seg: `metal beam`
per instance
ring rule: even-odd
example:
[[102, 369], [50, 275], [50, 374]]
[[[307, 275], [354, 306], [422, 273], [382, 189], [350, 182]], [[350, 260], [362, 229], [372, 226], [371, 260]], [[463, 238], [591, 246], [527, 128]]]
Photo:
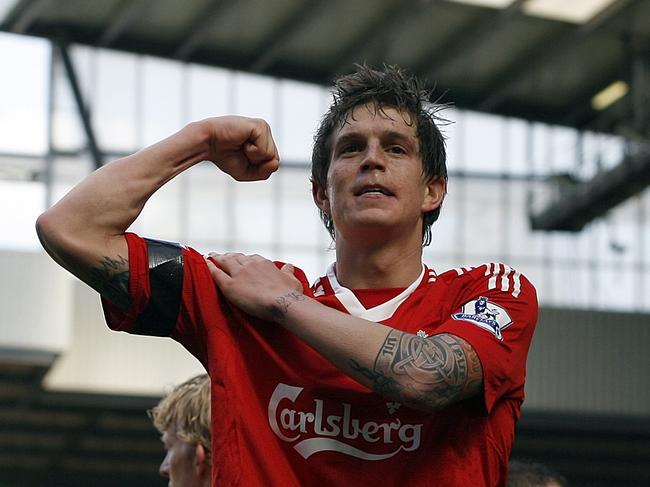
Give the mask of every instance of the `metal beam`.
[[11, 26], [17, 19], [21, 14], [34, 0], [17, 0], [15, 4], [5, 11], [4, 17], [0, 20], [0, 30], [5, 31], [10, 31], [12, 30]]
[[141, 18], [147, 9], [151, 4], [151, 0], [122, 0], [114, 10], [107, 22], [107, 27], [100, 36], [98, 43], [99, 47], [109, 47], [137, 20]]
[[306, 0], [301, 7], [278, 24], [263, 40], [259, 42], [260, 50], [260, 55], [250, 63], [249, 68], [250, 71], [259, 73], [264, 71], [273, 64], [279, 54], [285, 47], [287, 42], [295, 32], [295, 26], [304, 22], [317, 10], [326, 3], [325, 0]]
[[604, 215], [610, 210], [627, 199], [639, 193], [650, 185], [650, 148], [641, 144], [636, 153], [626, 156], [622, 162], [612, 169], [600, 172], [589, 181], [568, 187], [561, 192], [559, 198], [539, 213], [529, 215], [532, 230], [579, 232], [587, 224], [593, 220]]
[[52, 153], [54, 146], [54, 120], [56, 77], [57, 49], [53, 43], [50, 43], [50, 63], [48, 71], [47, 113], [47, 153], [45, 159], [45, 167], [43, 173], [43, 180], [45, 188], [45, 208], [49, 208], [54, 203], [53, 199], [54, 159]]
[[[435, 58], [436, 55], [451, 45], [458, 37], [452, 33], [453, 39], [447, 42], [443, 41], [442, 45], [437, 43], [432, 43], [421, 47], [419, 50], [421, 54], [418, 62], [411, 67], [412, 73], [422, 76], [429, 71], [430, 71], [432, 63], [431, 59]], [[470, 26], [480, 22], [484, 17], [484, 13], [481, 9], [481, 12], [473, 16], [472, 19], [465, 24], [466, 26]], [[472, 9], [473, 11], [477, 9]]]
[[627, 138], [633, 138], [634, 135], [631, 127], [626, 126], [633, 115], [626, 102], [627, 100], [624, 99], [599, 112], [594, 111], [590, 104], [590, 100], [586, 100], [580, 104], [579, 108], [569, 114], [566, 118], [559, 121], [559, 124], [574, 127], [582, 131], [592, 131], [596, 132], [617, 134]]
[[643, 53], [636, 54], [632, 64], [631, 97], [631, 103], [633, 119], [633, 129], [639, 136], [650, 138], [650, 50]]
[[23, 0], [15, 6], [7, 17], [6, 22], [2, 25], [3, 30], [19, 34], [25, 34], [41, 13], [45, 9], [51, 4], [51, 0]]
[[178, 48], [172, 53], [172, 58], [183, 61], [187, 61], [194, 52], [204, 43], [206, 38], [213, 32], [215, 22], [223, 13], [224, 9], [233, 6], [236, 2], [233, 0], [213, 0], [197, 15], [187, 30], [187, 34], [184, 40]]
[[84, 103], [83, 98], [76, 74], [68, 51], [68, 47], [66, 43], [60, 40], [55, 42], [59, 50], [64, 67], [75, 101], [78, 113], [81, 120], [88, 144], [88, 148], [90, 151], [96, 168], [101, 168], [103, 157], [97, 144], [87, 107]]
[[587, 94], [584, 98], [574, 100], [570, 109], [563, 116], [559, 117], [559, 124], [575, 127], [586, 128], [586, 125], [591, 125], [597, 118], [602, 125], [607, 113], [616, 105], [613, 105], [604, 111], [599, 113], [594, 110], [591, 105], [591, 100], [594, 94], [618, 79], [627, 78], [626, 73], [621, 72], [621, 69], [616, 69], [607, 73], [592, 84], [585, 90]]
[[497, 110], [513, 90], [515, 84], [525, 75], [530, 73], [538, 67], [548, 62], [566, 50], [567, 46], [571, 46], [585, 41], [592, 33], [597, 31], [616, 15], [622, 12], [628, 7], [634, 4], [633, 0], [617, 0], [581, 27], [571, 30], [563, 35], [555, 36], [547, 42], [538, 42], [530, 49], [525, 52], [517, 59], [491, 84], [485, 88], [483, 99], [477, 103], [477, 108], [482, 111], [492, 112]]
[[334, 80], [340, 75], [350, 70], [354, 63], [359, 63], [367, 61], [361, 58], [368, 46], [373, 46], [379, 43], [389, 40], [390, 32], [389, 27], [397, 25], [401, 26], [410, 18], [418, 14], [423, 6], [421, 1], [407, 7], [400, 1], [396, 1], [386, 9], [380, 18], [376, 21], [372, 22], [363, 30], [350, 42], [341, 49], [339, 59], [342, 59], [331, 72], [329, 78]]
[[437, 49], [437, 54], [432, 58], [424, 59], [417, 72], [426, 72], [428, 77], [434, 77], [441, 68], [460, 57], [466, 52], [481, 44], [487, 37], [503, 28], [509, 22], [518, 15], [520, 15], [522, 6], [527, 0], [515, 0], [505, 8], [488, 13], [483, 13], [470, 21], [447, 41], [442, 48]]
[[[612, 70], [593, 83], [584, 98], [575, 102], [573, 108], [561, 119], [561, 124], [597, 130], [611, 130], [613, 123], [618, 121], [620, 126], [616, 128], [618, 132], [626, 134], [630, 138], [641, 139], [650, 137], [650, 62], [650, 48], [632, 45], [631, 39], [627, 39], [626, 46], [627, 54], [622, 61], [622, 65]], [[624, 80], [630, 85], [630, 93], [603, 111], [597, 111], [591, 105], [592, 97], [601, 90], [617, 80]]]

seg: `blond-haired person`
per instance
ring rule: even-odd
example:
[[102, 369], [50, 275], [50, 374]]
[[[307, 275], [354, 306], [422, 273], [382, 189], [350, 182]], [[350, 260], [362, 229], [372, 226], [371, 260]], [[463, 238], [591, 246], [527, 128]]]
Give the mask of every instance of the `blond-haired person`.
[[162, 476], [169, 479], [169, 486], [178, 487], [199, 487], [210, 486], [211, 467], [210, 392], [210, 380], [206, 373], [192, 378], [177, 386], [153, 408], [148, 412], [155, 426], [161, 434], [166, 453], [159, 470]]

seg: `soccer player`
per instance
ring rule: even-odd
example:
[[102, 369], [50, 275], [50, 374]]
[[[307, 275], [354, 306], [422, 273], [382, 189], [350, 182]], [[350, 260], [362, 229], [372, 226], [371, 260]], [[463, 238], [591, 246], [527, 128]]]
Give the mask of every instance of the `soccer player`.
[[37, 220], [37, 228], [44, 246], [55, 260], [100, 292], [109, 327], [130, 333], [169, 336], [181, 343], [206, 366], [212, 381], [213, 484], [218, 485], [263, 486], [380, 485], [505, 486], [508, 459], [523, 398], [526, 358], [537, 316], [536, 292], [526, 277], [501, 262], [464, 267], [438, 274], [422, 263], [422, 247], [431, 241], [431, 226], [438, 217], [447, 186], [444, 140], [437, 126], [437, 109], [415, 80], [392, 66], [377, 71], [363, 66], [336, 82], [333, 102], [318, 129], [312, 156], [313, 198], [336, 245], [336, 262], [311, 287], [302, 270], [252, 254], [201, 254], [177, 244], [145, 239], [126, 231], [152, 194], [175, 175], [206, 159], [238, 181], [267, 179], [279, 166], [279, 156], [268, 125], [262, 120], [231, 116], [195, 121], [163, 141], [95, 171]]
[[209, 487], [211, 483], [211, 447], [210, 420], [211, 416], [210, 399], [210, 380], [206, 373], [192, 378], [177, 386], [152, 409], [148, 412], [157, 430], [161, 433], [161, 437], [166, 453], [159, 470], [162, 476], [169, 479], [169, 485], [176, 487]]

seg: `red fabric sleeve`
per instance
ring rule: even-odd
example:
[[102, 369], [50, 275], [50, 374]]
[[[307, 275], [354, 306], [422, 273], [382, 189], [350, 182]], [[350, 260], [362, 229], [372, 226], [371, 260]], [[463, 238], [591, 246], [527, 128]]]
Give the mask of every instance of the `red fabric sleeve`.
[[[156, 320], [145, 320], [147, 327], [143, 330], [139, 323], [142, 319], [142, 313], [152, 301], [156, 305], [151, 296], [150, 274], [147, 241], [132, 233], [126, 233], [129, 255], [129, 289], [131, 304], [129, 310], [123, 312], [107, 299], [101, 298], [107, 324], [112, 330], [136, 334], [143, 334], [159, 336], [169, 336], [180, 343], [206, 366], [209, 354], [208, 349], [211, 345], [211, 352], [219, 354], [236, 333], [234, 329], [239, 327], [241, 311], [231, 306], [217, 289], [203, 257], [200, 253], [190, 248], [181, 247], [183, 258], [183, 276], [179, 309], [170, 329], [162, 328]], [[303, 272], [299, 269], [295, 269], [295, 275], [302, 282], [305, 292], [309, 292], [309, 285]], [[209, 346], [209, 336], [220, 335]], [[276, 267], [281, 268], [284, 263], [276, 262]]]
[[129, 292], [131, 300], [131, 305], [128, 311], [124, 312], [107, 299], [101, 296], [102, 305], [106, 322], [110, 329], [117, 331], [122, 331], [133, 334], [137, 317], [142, 311], [148, 303], [150, 292], [148, 274], [148, 260], [146, 242], [140, 237], [132, 233], [125, 233], [128, 247], [129, 269]]
[[[480, 267], [466, 275], [462, 286], [456, 290], [456, 296], [449, 296], [454, 300], [449, 318], [431, 333], [449, 333], [461, 338], [470, 344], [479, 357], [483, 372], [484, 402], [488, 415], [499, 398], [508, 397], [523, 401], [526, 363], [527, 356], [537, 320], [538, 306], [535, 289], [524, 276], [517, 276], [519, 289], [513, 289], [512, 272], [509, 281], [507, 275], [501, 286], [502, 275], [498, 278], [496, 286], [488, 284], [489, 278], [483, 274], [486, 267]], [[487, 298], [488, 313], [497, 312], [503, 323], [508, 322], [497, 331], [489, 325], [489, 320], [480, 320], [483, 301], [477, 302], [481, 298]]]
[[[207, 345], [206, 326], [212, 326], [217, 330], [225, 321], [222, 309], [222, 297], [216, 290], [208, 269], [202, 256], [192, 249], [183, 247], [183, 280], [180, 307], [173, 329], [167, 334], [180, 343], [206, 366], [207, 362]], [[112, 330], [138, 334], [138, 318], [147, 306], [151, 296], [147, 243], [143, 238], [128, 232], [126, 236], [129, 252], [129, 289], [131, 304], [129, 310], [123, 312], [107, 299], [101, 298], [107, 324]]]

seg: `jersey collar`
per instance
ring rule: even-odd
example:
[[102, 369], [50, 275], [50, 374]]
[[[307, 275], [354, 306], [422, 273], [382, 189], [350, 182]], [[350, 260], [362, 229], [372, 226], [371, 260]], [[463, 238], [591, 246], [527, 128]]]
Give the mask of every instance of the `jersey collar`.
[[377, 322], [385, 320], [391, 317], [402, 303], [415, 291], [422, 281], [426, 267], [422, 263], [422, 269], [419, 275], [406, 289], [396, 296], [382, 304], [369, 309], [365, 308], [350, 289], [342, 286], [338, 281], [335, 272], [335, 262], [328, 267], [327, 273], [327, 277], [333, 292], [336, 297], [349, 313], [351, 315], [371, 321]]

